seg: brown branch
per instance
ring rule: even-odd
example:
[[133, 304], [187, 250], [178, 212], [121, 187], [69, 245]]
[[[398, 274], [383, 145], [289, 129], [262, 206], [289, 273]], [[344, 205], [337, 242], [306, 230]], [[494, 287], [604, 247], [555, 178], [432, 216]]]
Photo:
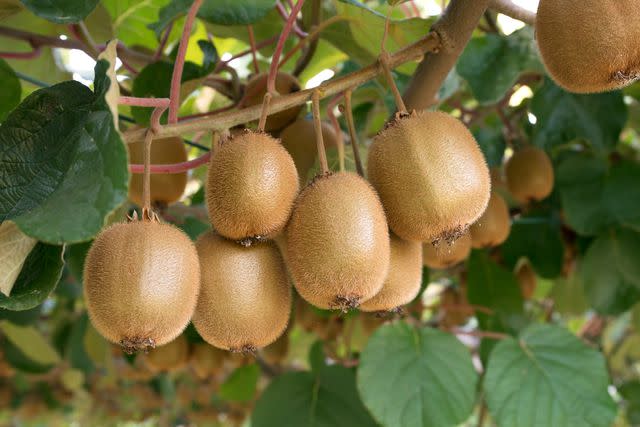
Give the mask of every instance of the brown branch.
[[438, 92], [444, 81], [455, 64], [487, 8], [489, 0], [452, 0], [440, 19], [434, 25], [432, 30], [437, 33], [442, 41], [442, 45], [439, 52], [426, 55], [415, 72], [404, 94], [404, 100], [408, 109], [422, 110], [436, 103]]
[[[314, 90], [319, 89], [321, 98], [325, 98], [355, 87], [376, 77], [382, 71], [377, 62], [355, 72], [322, 84], [319, 88], [305, 90], [274, 98], [270, 105], [270, 113], [273, 114], [305, 103], [309, 101]], [[161, 138], [205, 130], [222, 130], [253, 121], [259, 118], [262, 106], [256, 105], [241, 110], [225, 112], [217, 115], [199, 119], [187, 120], [174, 124], [165, 125], [158, 132], [156, 137]], [[431, 32], [424, 38], [415, 43], [404, 48], [389, 57], [389, 65], [393, 68], [421, 56], [426, 52], [437, 50], [440, 45], [440, 38], [435, 32]], [[130, 142], [142, 140], [145, 134], [145, 129], [139, 129], [128, 132], [124, 135], [125, 141]]]
[[535, 25], [536, 14], [519, 6], [515, 4], [510, 0], [489, 0], [489, 7], [493, 10], [497, 12], [523, 22], [530, 25]]

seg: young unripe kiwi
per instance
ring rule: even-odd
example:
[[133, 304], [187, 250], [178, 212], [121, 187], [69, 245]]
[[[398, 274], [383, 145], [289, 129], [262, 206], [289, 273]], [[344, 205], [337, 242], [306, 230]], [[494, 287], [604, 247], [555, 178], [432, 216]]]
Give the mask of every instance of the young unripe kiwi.
[[608, 91], [627, 86], [640, 78], [640, 9], [636, 0], [586, 0], [579, 2], [571, 0], [540, 0], [535, 23], [536, 37], [542, 59], [548, 72], [557, 84], [569, 91], [579, 93], [588, 93]]
[[193, 345], [190, 360], [190, 364], [195, 374], [199, 379], [203, 380], [207, 379], [222, 369], [224, 362], [225, 356], [224, 352], [206, 343], [198, 343]]
[[[247, 82], [244, 95], [238, 107], [242, 108], [262, 104], [267, 90], [267, 74], [263, 73], [253, 77]], [[288, 109], [268, 116], [265, 126], [265, 130], [269, 132], [276, 131], [282, 129], [294, 120], [304, 106], [300, 105]], [[275, 86], [277, 91], [281, 96], [301, 90], [300, 84], [294, 76], [279, 71], [276, 76]]]
[[154, 372], [165, 372], [178, 370], [185, 365], [189, 357], [189, 345], [185, 335], [180, 335], [174, 340], [162, 346], [157, 347], [149, 351], [145, 356], [146, 363]]
[[514, 199], [522, 203], [526, 203], [535, 200], [541, 200], [547, 197], [553, 191], [554, 177], [554, 173], [551, 161], [544, 151], [536, 147], [529, 146], [520, 150], [513, 154], [506, 164], [505, 170], [507, 186]]
[[389, 271], [382, 288], [381, 291], [372, 298], [362, 303], [358, 308], [362, 311], [368, 312], [381, 311], [391, 311], [400, 307], [412, 301], [419, 292], [422, 280], [422, 243], [414, 241], [405, 241], [391, 233], [390, 236], [390, 260]]
[[131, 352], [161, 346], [175, 339], [186, 327], [194, 311], [198, 295], [200, 280], [200, 268], [195, 247], [187, 235], [173, 226], [153, 221], [134, 221], [113, 225], [101, 232], [94, 241], [86, 257], [84, 269], [84, 295], [89, 316], [95, 329], [109, 341], [120, 344], [126, 351]]
[[274, 242], [260, 242], [247, 248], [225, 239], [213, 232], [208, 232], [200, 237], [196, 243], [202, 270], [202, 279], [201, 291], [193, 318], [193, 324], [204, 340], [215, 347], [236, 352], [249, 353], [272, 343], [283, 333], [288, 323], [291, 304], [291, 290], [282, 258]]
[[[292, 157], [298, 170], [301, 185], [307, 182], [307, 178], [310, 169], [314, 166], [317, 156], [317, 151], [315, 137], [315, 133], [313, 121], [303, 118], [299, 118], [283, 130], [280, 134], [282, 144]], [[332, 125], [327, 122], [321, 122], [323, 141], [326, 148], [338, 146], [337, 136]]]
[[365, 180], [354, 173], [341, 172], [319, 176], [300, 193], [286, 231], [286, 259], [296, 289], [302, 298], [319, 308], [344, 310], [356, 307], [379, 292], [388, 272], [390, 253], [389, 233], [382, 206], [375, 192]]
[[423, 264], [429, 268], [438, 269], [444, 269], [449, 268], [465, 260], [469, 255], [471, 251], [471, 235], [467, 232], [452, 243], [442, 242], [436, 245], [429, 242], [423, 243]]
[[209, 215], [213, 227], [220, 235], [233, 240], [241, 240], [257, 238], [271, 237], [282, 230], [290, 217], [294, 201], [299, 189], [299, 181], [295, 165], [291, 157], [278, 141], [267, 134], [247, 131], [224, 142], [212, 156], [210, 161], [206, 191], [206, 197]]
[[[183, 196], [187, 183], [187, 172], [175, 174], [151, 174], [150, 181], [150, 198], [152, 205], [168, 205], [176, 202]], [[151, 146], [151, 164], [169, 164], [185, 162], [188, 158], [186, 149], [181, 138], [177, 137], [171, 137], [160, 139], [154, 139]], [[129, 200], [142, 207], [143, 174], [131, 174], [128, 194]], [[144, 141], [138, 141], [127, 144], [130, 162], [134, 164], [144, 164]]]
[[527, 300], [531, 299], [535, 291], [537, 284], [537, 279], [536, 275], [534, 271], [528, 262], [522, 262], [517, 268], [515, 273], [522, 293], [523, 299]]
[[271, 364], [277, 365], [282, 363], [286, 359], [289, 349], [289, 330], [287, 329], [278, 339], [271, 344], [263, 348], [261, 351], [262, 356], [264, 360]]
[[493, 247], [502, 244], [509, 236], [511, 225], [511, 220], [507, 204], [499, 193], [492, 191], [491, 197], [487, 208], [481, 217], [470, 227], [470, 231], [473, 247], [478, 248]]
[[368, 154], [368, 173], [369, 179], [379, 194], [385, 209], [390, 228], [402, 239], [435, 242], [442, 240], [452, 242], [483, 214], [490, 196], [490, 174], [484, 157], [472, 134], [460, 121], [442, 112], [424, 112], [411, 113], [391, 123], [375, 137]]

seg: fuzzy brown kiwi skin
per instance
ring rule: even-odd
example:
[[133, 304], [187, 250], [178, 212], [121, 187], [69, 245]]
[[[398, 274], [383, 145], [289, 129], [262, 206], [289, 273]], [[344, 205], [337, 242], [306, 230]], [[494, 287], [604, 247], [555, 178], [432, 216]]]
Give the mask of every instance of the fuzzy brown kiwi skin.
[[541, 0], [538, 7], [535, 26], [537, 43], [545, 68], [556, 83], [568, 91], [576, 93], [591, 93], [609, 91], [627, 86], [640, 78], [640, 11], [636, 0], [588, 0], [577, 2], [570, 0]]
[[354, 173], [340, 172], [340, 173], [321, 175], [311, 182], [299, 195], [286, 231], [286, 260], [296, 289], [302, 298], [314, 306], [325, 309], [347, 310], [358, 306], [380, 291], [388, 271], [390, 255], [390, 247], [388, 229], [382, 206], [375, 192], [364, 179]]
[[381, 291], [372, 298], [362, 303], [359, 307], [360, 311], [373, 312], [393, 311], [402, 306], [412, 301], [417, 295], [420, 289], [422, 280], [422, 244], [419, 242], [403, 240], [391, 233], [390, 236], [390, 262], [389, 271], [382, 288]]
[[186, 327], [195, 309], [200, 285], [200, 267], [196, 250], [190, 239], [181, 231], [171, 225], [152, 221], [135, 221], [116, 224], [104, 230], [96, 237], [86, 257], [84, 269], [84, 296], [89, 316], [95, 329], [109, 341], [120, 344], [128, 353], [166, 344], [176, 338]]
[[155, 372], [166, 372], [178, 370], [187, 362], [189, 355], [189, 345], [185, 335], [179, 335], [176, 339], [162, 346], [150, 350], [145, 356], [145, 360], [148, 366]]
[[[180, 200], [185, 190], [187, 183], [187, 172], [175, 174], [152, 174], [150, 180], [150, 196], [152, 205], [169, 205]], [[151, 164], [171, 164], [184, 162], [188, 160], [187, 152], [181, 137], [169, 137], [171, 138], [155, 139], [151, 146]], [[129, 200], [142, 207], [143, 174], [131, 174], [128, 194]], [[142, 164], [144, 160], [144, 141], [138, 141], [127, 144], [131, 164]]]
[[470, 231], [472, 240], [472, 246], [475, 248], [484, 248], [497, 246], [501, 244], [508, 238], [511, 227], [511, 220], [508, 207], [501, 195], [493, 191], [487, 208], [482, 216], [470, 227]]
[[554, 172], [552, 163], [547, 154], [542, 150], [536, 147], [528, 146], [516, 152], [507, 162], [505, 168], [506, 182], [510, 193], [516, 201], [523, 203], [527, 203], [534, 200], [541, 200], [550, 195], [553, 189], [554, 181]]
[[209, 215], [213, 228], [224, 237], [238, 241], [273, 237], [284, 228], [290, 216], [294, 202], [299, 190], [299, 179], [293, 159], [277, 140], [265, 133], [246, 131], [223, 143], [212, 156], [209, 167], [206, 191], [206, 198]]
[[235, 352], [251, 353], [274, 342], [284, 331], [288, 323], [291, 304], [291, 290], [282, 258], [275, 244], [271, 241], [258, 243], [248, 247], [244, 247], [232, 241], [223, 238], [212, 231], [204, 234], [197, 240], [196, 244], [202, 268], [202, 283], [200, 297], [192, 320], [195, 327], [205, 341], [218, 348]]
[[[301, 186], [306, 183], [309, 172], [316, 162], [317, 155], [317, 151], [315, 139], [315, 133], [313, 121], [303, 118], [299, 118], [283, 130], [279, 136], [283, 145], [291, 155], [296, 165], [298, 172]], [[322, 121], [321, 126], [324, 144], [326, 148], [333, 147], [338, 147], [337, 136], [333, 127], [330, 123]]]
[[471, 236], [469, 232], [465, 233], [452, 243], [442, 242], [434, 246], [431, 242], [425, 242], [423, 245], [423, 264], [428, 267], [434, 269], [444, 269], [452, 267], [466, 259], [470, 254], [472, 246]]
[[[267, 88], [267, 74], [263, 73], [254, 76], [247, 82], [244, 95], [239, 105], [240, 108], [243, 108], [262, 104]], [[300, 105], [268, 116], [265, 126], [265, 131], [270, 132], [281, 130], [294, 120], [300, 112], [303, 106]], [[276, 90], [279, 94], [284, 95], [301, 90], [300, 84], [294, 76], [279, 71], [276, 76], [276, 83], [275, 81]]]
[[488, 204], [491, 186], [489, 170], [481, 150], [469, 130], [458, 120], [442, 112], [428, 112], [424, 111], [403, 116], [390, 123], [375, 137], [368, 154], [368, 177], [382, 200], [390, 227], [396, 235], [406, 240], [437, 242], [442, 241], [452, 242], [482, 215]]

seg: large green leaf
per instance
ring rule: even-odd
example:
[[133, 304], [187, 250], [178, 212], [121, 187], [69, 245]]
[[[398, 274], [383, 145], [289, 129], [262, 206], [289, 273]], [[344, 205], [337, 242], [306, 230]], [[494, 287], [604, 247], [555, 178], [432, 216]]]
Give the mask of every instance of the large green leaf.
[[612, 226], [627, 226], [640, 230], [640, 188], [637, 184], [640, 180], [640, 165], [630, 161], [624, 160], [609, 166], [606, 160], [595, 156], [574, 154], [561, 162], [557, 169], [557, 181], [565, 214], [566, 222], [579, 233], [593, 235]]
[[561, 235], [559, 218], [544, 212], [538, 212], [534, 211], [520, 217], [513, 222], [508, 239], [502, 246], [502, 253], [505, 263], [513, 269], [521, 257], [528, 258], [537, 274], [545, 278], [555, 278], [561, 273], [564, 259], [564, 247]]
[[476, 315], [483, 330], [505, 330], [513, 333], [519, 330], [526, 322], [523, 315], [523, 300], [519, 285], [513, 273], [505, 269], [490, 259], [487, 253], [481, 250], [473, 250], [468, 262], [467, 293], [469, 303], [489, 308], [494, 313], [477, 312]]
[[66, 24], [78, 22], [85, 18], [96, 6], [99, 0], [57, 0], [53, 1], [31, 0], [20, 0], [24, 5], [35, 14], [43, 18], [56, 23]]
[[23, 353], [31, 360], [41, 365], [50, 365], [60, 362], [60, 356], [39, 331], [32, 326], [23, 326], [15, 325], [5, 320], [0, 321], [0, 330], [6, 338], [10, 341]]
[[108, 61], [102, 60], [96, 64], [95, 94], [78, 82], [66, 82], [34, 92], [10, 115], [0, 128], [0, 142], [6, 148], [0, 155], [0, 162], [7, 170], [5, 186], [0, 192], [0, 219], [15, 217], [15, 221], [24, 233], [42, 241], [56, 244], [89, 240], [103, 227], [109, 214], [126, 199], [128, 180], [127, 153], [104, 97], [110, 83], [106, 73]]
[[313, 372], [288, 372], [278, 376], [271, 382], [255, 405], [251, 420], [252, 427], [370, 427], [376, 426], [360, 400], [356, 387], [354, 371], [337, 365], [326, 367], [320, 347], [315, 346], [312, 352], [312, 360], [315, 360]]
[[637, 257], [640, 252], [640, 233], [628, 229], [608, 230], [595, 240], [588, 249], [582, 261], [580, 272], [584, 282], [585, 292], [588, 300], [595, 309], [604, 314], [618, 314], [627, 310], [640, 299], [640, 264]]
[[499, 102], [512, 87], [524, 71], [542, 71], [543, 69], [536, 51], [532, 28], [527, 27], [508, 36], [489, 34], [471, 39], [460, 58], [456, 67], [457, 73], [467, 81], [476, 99], [482, 104], [489, 104]]
[[[275, 7], [276, 0], [205, 0], [199, 10], [197, 16], [202, 19], [212, 24], [227, 25], [246, 25], [254, 23], [260, 20], [270, 11]], [[168, 25], [172, 21], [187, 12], [194, 0], [172, 0], [170, 3], [160, 10], [158, 20], [147, 27], [154, 30], [158, 36]]]
[[7, 63], [5, 60], [0, 58], [0, 122], [2, 122], [10, 111], [14, 109], [20, 102], [21, 98], [21, 85], [19, 80], [15, 73]]
[[226, 400], [245, 402], [251, 401], [255, 397], [257, 383], [260, 376], [260, 369], [257, 364], [250, 364], [238, 368], [232, 373], [229, 376], [220, 387], [219, 393], [220, 397]]
[[379, 423], [387, 427], [419, 426], [426, 427], [445, 427], [458, 425], [469, 417], [475, 404], [476, 387], [478, 376], [473, 366], [469, 350], [452, 335], [437, 330], [426, 328], [419, 329], [402, 322], [379, 327], [370, 339], [362, 353], [358, 373], [358, 389], [365, 405]]
[[548, 149], [565, 144], [576, 139], [582, 139], [588, 142], [595, 150], [603, 152], [609, 151], [617, 144], [620, 133], [627, 120], [627, 108], [624, 103], [622, 94], [618, 91], [599, 94], [584, 95], [568, 93], [553, 83], [550, 79], [546, 79], [543, 85], [536, 91], [531, 103], [531, 113], [537, 117], [537, 123], [533, 130], [533, 144]]
[[518, 340], [509, 338], [499, 343], [491, 354], [484, 382], [486, 401], [491, 414], [499, 426], [535, 427], [540, 426], [567, 427], [585, 426], [594, 427], [610, 427], [616, 415], [616, 406], [607, 391], [609, 381], [604, 358], [600, 353], [584, 344], [572, 334], [561, 328], [548, 325], [534, 325], [523, 331]]
[[113, 30], [116, 37], [128, 46], [140, 46], [153, 49], [159, 44], [156, 35], [148, 26], [157, 21], [160, 10], [168, 4], [170, 0], [102, 0], [101, 4], [106, 8], [113, 21]]
[[0, 294], [0, 308], [15, 310], [28, 310], [42, 303], [49, 295], [54, 290], [60, 279], [64, 265], [63, 258], [63, 247], [38, 243], [28, 256], [13, 286], [10, 297]]
[[500, 167], [503, 163], [504, 154], [506, 147], [506, 142], [503, 133], [503, 123], [494, 116], [482, 122], [479, 126], [472, 129], [473, 134], [483, 153], [489, 167]]

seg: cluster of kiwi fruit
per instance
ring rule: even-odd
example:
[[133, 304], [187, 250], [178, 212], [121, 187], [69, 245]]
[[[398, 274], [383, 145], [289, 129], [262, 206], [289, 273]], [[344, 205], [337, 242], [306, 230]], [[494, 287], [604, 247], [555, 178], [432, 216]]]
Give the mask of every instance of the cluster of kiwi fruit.
[[541, 56], [547, 70], [553, 79], [562, 87], [571, 92], [582, 93], [604, 92], [624, 87], [640, 79], [640, 10], [635, 0], [586, 0], [579, 3], [571, 0], [540, 0], [535, 23], [536, 37]]

